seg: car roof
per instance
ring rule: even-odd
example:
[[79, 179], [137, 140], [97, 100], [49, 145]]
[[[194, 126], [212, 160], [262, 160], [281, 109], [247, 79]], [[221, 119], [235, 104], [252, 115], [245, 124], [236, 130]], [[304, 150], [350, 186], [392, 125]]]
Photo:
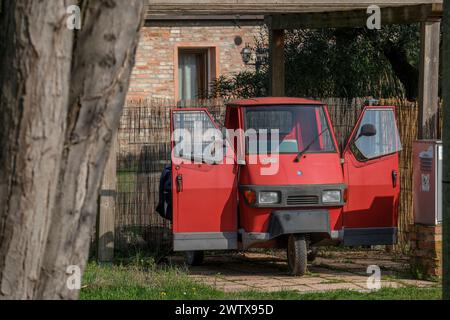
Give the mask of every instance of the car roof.
[[246, 106], [260, 106], [281, 105], [324, 105], [324, 103], [320, 101], [315, 100], [311, 100], [303, 98], [281, 97], [267, 97], [263, 98], [259, 98], [245, 99], [232, 101], [227, 104], [229, 107]]

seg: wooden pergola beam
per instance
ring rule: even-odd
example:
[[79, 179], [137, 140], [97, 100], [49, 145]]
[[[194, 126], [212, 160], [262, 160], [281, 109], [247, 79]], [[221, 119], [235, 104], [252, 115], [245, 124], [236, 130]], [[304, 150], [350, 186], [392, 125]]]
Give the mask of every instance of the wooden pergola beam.
[[265, 15], [242, 15], [238, 17], [231, 15], [181, 15], [183, 16], [175, 15], [148, 15], [145, 21], [145, 27], [172, 26], [177, 26], [181, 25], [190, 26], [201, 26], [207, 23], [209, 27], [214, 25], [221, 26], [225, 26], [229, 25], [236, 26], [247, 26], [263, 25], [265, 22]]
[[442, 4], [443, 0], [359, 0], [357, 1], [347, 0], [250, 0], [153, 0], [148, 0], [148, 5], [147, 16], [162, 15], [231, 15], [236, 16], [257, 14], [262, 15], [314, 12], [341, 11], [348, 10], [365, 9], [371, 5], [375, 4], [381, 7], [392, 7], [411, 6], [423, 4]]
[[[323, 28], [366, 27], [368, 18], [367, 9], [361, 9], [345, 11], [317, 12], [311, 13], [283, 14], [268, 16], [266, 22], [271, 29], [282, 29], [289, 30], [306, 28], [310, 29]], [[387, 7], [381, 8], [381, 25], [404, 24], [408, 24], [427, 21], [431, 19], [441, 18], [443, 9], [442, 4], [427, 4], [423, 5], [415, 5], [400, 7]]]
[[[443, 14], [443, 4], [422, 4], [413, 6], [397, 7], [387, 7], [381, 9], [381, 25], [421, 23], [421, 47], [419, 73], [419, 106], [418, 131], [420, 139], [435, 139], [438, 135], [438, 121], [439, 99], [438, 93], [439, 83], [440, 30], [440, 20]], [[318, 28], [366, 27], [368, 17], [367, 8], [363, 10], [358, 10], [314, 13], [308, 13], [273, 15], [266, 18], [270, 33], [270, 41], [271, 63], [269, 75], [271, 95], [278, 96], [285, 95], [285, 82], [284, 54], [283, 50], [284, 46], [284, 30], [307, 28], [311, 29]]]
[[264, 20], [265, 16], [263, 15], [241, 15], [238, 17], [234, 15], [181, 15], [183, 16], [177, 15], [149, 15], [146, 20], [149, 21], [176, 21], [183, 20], [187, 21], [191, 20], [198, 21], [232, 21], [236, 20], [241, 21], [257, 21]]
[[418, 100], [420, 108], [418, 118], [418, 135], [419, 139], [436, 139], [438, 135], [439, 97], [439, 73], [440, 51], [440, 27], [441, 23], [439, 19], [425, 21], [421, 23], [421, 35], [420, 40], [421, 46], [419, 72], [419, 95]]
[[269, 86], [271, 96], [277, 96], [281, 97], [285, 95], [285, 57], [284, 42], [285, 34], [284, 30], [275, 30], [271, 29], [269, 35], [269, 40], [270, 46], [269, 51], [270, 57], [269, 76], [270, 88]]
[[188, 17], [200, 20], [204, 19], [209, 20], [213, 17], [215, 21], [229, 21], [234, 19], [238, 22], [256, 15], [264, 15], [270, 30], [270, 54], [271, 58], [270, 75], [270, 89], [272, 95], [281, 96], [285, 94], [284, 45], [284, 30], [290, 30], [304, 28], [322, 28], [365, 27], [369, 16], [367, 12], [368, 7], [375, 4], [381, 8], [381, 25], [421, 23], [421, 53], [419, 95], [420, 112], [419, 117], [419, 137], [433, 138], [437, 136], [439, 62], [440, 20], [443, 14], [443, 0], [377, 0], [376, 4], [373, 0], [274, 0], [148, 0], [147, 20], [172, 22], [178, 18]]

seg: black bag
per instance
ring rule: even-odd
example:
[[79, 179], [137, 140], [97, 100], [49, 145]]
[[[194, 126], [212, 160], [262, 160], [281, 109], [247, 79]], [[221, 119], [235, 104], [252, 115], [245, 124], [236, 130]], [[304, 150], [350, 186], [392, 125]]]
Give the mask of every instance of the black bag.
[[159, 202], [156, 208], [156, 210], [162, 218], [167, 220], [172, 221], [173, 217], [172, 208], [172, 173], [171, 171], [172, 169], [170, 165], [166, 166], [161, 175], [159, 189]]

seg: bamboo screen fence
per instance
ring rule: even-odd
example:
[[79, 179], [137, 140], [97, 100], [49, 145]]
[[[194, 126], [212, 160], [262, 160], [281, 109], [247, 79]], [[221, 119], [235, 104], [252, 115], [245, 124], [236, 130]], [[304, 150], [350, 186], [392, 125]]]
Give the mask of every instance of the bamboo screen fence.
[[[170, 110], [176, 108], [176, 104], [169, 100], [147, 100], [143, 101], [129, 101], [122, 116], [118, 136], [119, 142], [117, 175], [118, 179], [116, 202], [116, 235], [115, 239], [116, 247], [119, 251], [125, 254], [131, 250], [149, 250], [156, 255], [163, 255], [169, 252], [171, 248], [171, 239], [170, 224], [159, 216], [155, 211], [159, 195], [159, 183], [160, 175], [165, 166], [170, 164]], [[383, 100], [380, 104], [397, 106], [397, 116], [403, 148], [400, 157], [401, 185], [402, 189], [399, 212], [399, 245], [395, 248], [404, 252], [408, 250], [407, 234], [409, 226], [413, 223], [412, 174], [412, 143], [417, 137], [417, 126], [418, 108], [417, 104], [400, 100]], [[328, 104], [331, 118], [342, 150], [366, 100], [362, 99], [331, 99], [323, 101]], [[222, 100], [212, 100], [194, 101], [184, 106], [191, 107], [202, 107], [207, 108], [219, 124], [224, 124], [225, 104]]]

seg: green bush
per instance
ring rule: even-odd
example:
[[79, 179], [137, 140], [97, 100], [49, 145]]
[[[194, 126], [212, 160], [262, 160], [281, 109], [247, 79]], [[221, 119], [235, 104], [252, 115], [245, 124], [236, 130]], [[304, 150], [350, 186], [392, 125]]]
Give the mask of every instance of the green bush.
[[[411, 100], [417, 98], [418, 83], [419, 43], [419, 28], [417, 24], [404, 26], [388, 26], [379, 31], [371, 31], [364, 28], [352, 28], [287, 31], [285, 45], [286, 69], [286, 95], [304, 97], [340, 97], [347, 98], [372, 96], [379, 98], [407, 98]], [[213, 82], [211, 96], [229, 99], [259, 97], [267, 96], [269, 91], [268, 65], [256, 72], [246, 71], [227, 77], [223, 76]], [[256, 39], [256, 47], [267, 47], [267, 30], [263, 29]]]

